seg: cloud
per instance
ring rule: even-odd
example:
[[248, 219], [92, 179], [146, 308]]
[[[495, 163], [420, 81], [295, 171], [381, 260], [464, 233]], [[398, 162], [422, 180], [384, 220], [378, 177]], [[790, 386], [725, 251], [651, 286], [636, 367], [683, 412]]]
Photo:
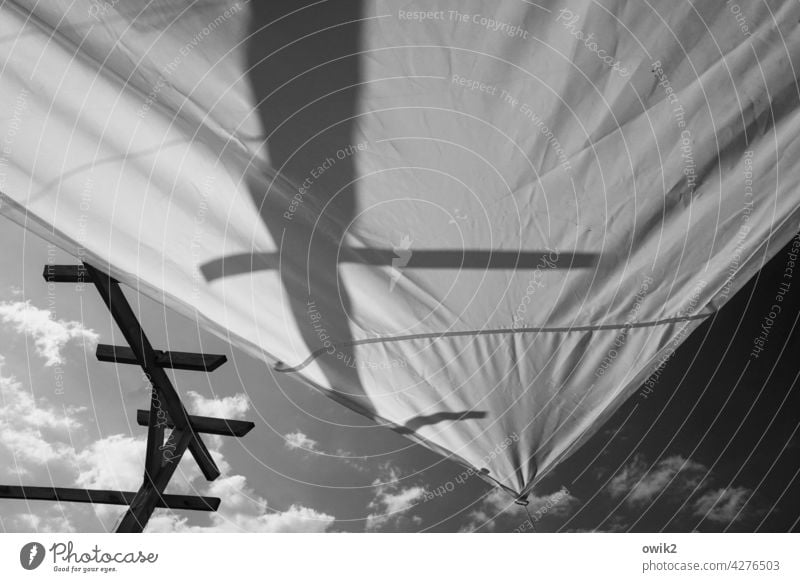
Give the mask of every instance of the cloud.
[[754, 493], [750, 488], [741, 487], [729, 487], [708, 491], [693, 503], [694, 515], [713, 522], [723, 524], [729, 524], [735, 521], [740, 521], [753, 516], [764, 513], [759, 510], [746, 511], [745, 507]]
[[299, 431], [298, 431], [284, 435], [286, 447], [291, 450], [302, 449], [311, 452], [321, 452], [317, 447], [318, 442]]
[[375, 531], [391, 525], [396, 529], [415, 528], [421, 524], [422, 518], [418, 516], [409, 516], [405, 515], [424, 497], [426, 492], [425, 488], [418, 485], [407, 487], [400, 487], [399, 470], [388, 465], [384, 465], [381, 470], [382, 476], [375, 480], [372, 485], [376, 487], [376, 495], [367, 507], [374, 512], [367, 515], [365, 527], [366, 531]]
[[[222, 500], [219, 510], [210, 515], [210, 525], [189, 525], [188, 518], [163, 510], [157, 510], [148, 524], [147, 532], [191, 532], [198, 533], [221, 532], [325, 532], [332, 526], [335, 520], [334, 516], [300, 505], [294, 504], [284, 511], [274, 511], [269, 509], [267, 500], [259, 495], [249, 487], [245, 476], [228, 474], [230, 467], [223, 459], [216, 459], [223, 475], [206, 486], [202, 492], [199, 487], [190, 486], [185, 493], [218, 497]], [[198, 481], [202, 481], [198, 471], [193, 471]], [[169, 488], [173, 491], [179, 488]]]
[[299, 431], [284, 434], [285, 446], [290, 450], [301, 450], [307, 453], [314, 453], [318, 455], [339, 461], [360, 472], [367, 472], [366, 457], [357, 455], [341, 448], [337, 448], [335, 452], [328, 452], [319, 447], [318, 442]]
[[62, 349], [72, 340], [82, 341], [84, 346], [94, 349], [99, 339], [99, 335], [91, 329], [86, 329], [81, 322], [76, 321], [56, 320], [50, 310], [40, 309], [32, 305], [27, 301], [18, 301], [12, 302], [2, 301], [0, 305], [0, 320], [7, 324], [13, 325], [18, 333], [25, 334], [33, 339], [38, 354], [46, 360], [45, 366], [51, 366], [63, 364]]
[[[332, 516], [300, 505], [293, 505], [284, 512], [265, 513], [257, 516], [236, 514], [233, 519], [224, 519], [214, 518], [219, 523], [209, 527], [188, 525], [188, 519], [179, 517], [173, 514], [158, 513], [151, 518], [147, 528], [147, 533], [170, 532], [191, 532], [195, 533], [210, 532], [240, 532], [287, 533], [294, 532], [321, 533], [327, 531], [336, 519]], [[225, 500], [219, 510], [224, 511]]]
[[53, 533], [73, 532], [76, 530], [68, 517], [62, 513], [57, 513], [51, 510], [52, 515], [38, 515], [26, 512], [0, 519], [5, 531], [22, 532]]
[[642, 456], [638, 455], [612, 479], [607, 487], [607, 492], [614, 498], [625, 496], [625, 504], [631, 507], [637, 507], [647, 504], [667, 488], [673, 488], [677, 490], [693, 490], [701, 484], [709, 475], [707, 467], [690, 459], [685, 459], [679, 455], [672, 456], [662, 460], [648, 470], [647, 464]]
[[207, 416], [226, 419], [241, 419], [250, 407], [249, 400], [245, 394], [238, 394], [222, 398], [208, 398], [194, 391], [189, 390], [187, 394], [190, 400], [189, 407], [195, 415]]
[[[677, 523], [686, 524], [687, 531], [697, 527], [696, 517], [700, 517], [706, 526], [716, 530], [720, 525], [727, 526], [733, 523], [740, 523], [750, 518], [764, 515], [765, 509], [756, 505], [751, 488], [739, 486], [728, 486], [721, 488], [710, 488], [715, 478], [712, 472], [703, 464], [678, 456], [668, 457], [649, 469], [644, 459], [638, 456], [612, 479], [605, 491], [613, 498], [625, 497], [625, 506], [636, 511], [636, 515], [641, 515], [643, 505], [652, 501], [664, 492], [664, 499], [679, 506], [672, 517]], [[622, 523], [624, 517], [618, 514], [615, 518]]]
[[[5, 361], [0, 355], [0, 452], [7, 448], [13, 455], [11, 459], [0, 458], [16, 475], [24, 475], [49, 463], [58, 463], [64, 475], [54, 477], [59, 485], [87, 488], [135, 491], [142, 485], [146, 438], [115, 434], [81, 446], [77, 454], [71, 440], [83, 440], [83, 425], [73, 416], [84, 409], [72, 407], [56, 408], [42, 399], [39, 403], [13, 376], [2, 374]], [[210, 514], [208, 525], [189, 525], [188, 519], [165, 510], [157, 510], [147, 531], [243, 531], [276, 532], [298, 531], [319, 532], [329, 530], [336, 518], [332, 515], [296, 504], [283, 511], [270, 510], [266, 500], [252, 489], [243, 475], [232, 474], [231, 468], [221, 452], [223, 438], [205, 434], [205, 439], [222, 475], [210, 484], [205, 481], [190, 454], [184, 456], [168, 488], [168, 492], [221, 497], [220, 511]], [[59, 507], [59, 516], [52, 513], [20, 513], [3, 518], [3, 527], [12, 531], [71, 531], [75, 529], [70, 519], [82, 516], [81, 523], [85, 524], [86, 509], [67, 504]], [[247, 410], [249, 405], [243, 395], [212, 400], [193, 393], [191, 397], [195, 410], [199, 413], [236, 417]], [[93, 508], [95, 518], [99, 519], [103, 530], [110, 529], [121, 514], [122, 507], [98, 505]]]
[[76, 484], [81, 487], [99, 489], [125, 490], [129, 491], [138, 489], [142, 482], [145, 453], [145, 439], [118, 434], [99, 439], [76, 455], [78, 474], [76, 478]]
[[[171, 493], [219, 497], [222, 501], [218, 511], [207, 515], [210, 523], [206, 525], [189, 524], [189, 519], [164, 509], [157, 509], [147, 527], [147, 532], [286, 532], [290, 531], [319, 532], [328, 530], [335, 520], [334, 516], [295, 504], [282, 513], [270, 510], [266, 499], [256, 493], [249, 485], [245, 476], [231, 473], [231, 467], [220, 450], [222, 439], [211, 439], [204, 435], [211, 453], [221, 472], [221, 476], [210, 483], [206, 482], [189, 452], [185, 454], [167, 489]], [[80, 470], [75, 482], [80, 487], [137, 490], [142, 482], [145, 452], [145, 439], [119, 435], [113, 435], [97, 441], [76, 456]], [[104, 508], [96, 513], [109, 529], [120, 515], [120, 508]]]
[[8, 467], [13, 467], [13, 472], [18, 475], [27, 474], [32, 467], [26, 465], [40, 466], [52, 462], [68, 460], [72, 458], [73, 448], [57, 438], [69, 440], [70, 434], [82, 428], [82, 424], [73, 417], [84, 408], [68, 406], [60, 410], [41, 399], [38, 403], [32, 392], [28, 390], [12, 375], [3, 375], [6, 359], [0, 354], [0, 446], [11, 452], [13, 459], [12, 463], [4, 463]]
[[523, 531], [528, 531], [532, 530], [528, 513], [532, 516], [533, 526], [546, 516], [562, 517], [568, 515], [579, 501], [564, 488], [550, 494], [539, 496], [532, 494], [528, 496], [527, 512], [526, 507], [515, 503], [512, 495], [496, 487], [486, 495], [476, 509], [468, 513], [466, 522], [459, 530], [463, 532], [471, 532], [481, 529], [487, 531], [494, 531], [499, 528], [506, 530], [519, 529]]

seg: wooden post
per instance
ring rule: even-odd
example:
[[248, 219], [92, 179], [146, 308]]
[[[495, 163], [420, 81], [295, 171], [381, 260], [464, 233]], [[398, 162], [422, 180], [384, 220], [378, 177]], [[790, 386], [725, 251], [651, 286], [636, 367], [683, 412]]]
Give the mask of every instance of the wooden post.
[[[0, 486], [0, 498], [103, 503], [129, 505], [116, 530], [122, 533], [142, 532], [156, 507], [217, 511], [220, 502], [218, 498], [163, 494], [187, 448], [192, 454], [208, 481], [218, 478], [220, 472], [201, 438], [200, 433], [239, 437], [246, 435], [255, 425], [251, 422], [188, 415], [164, 368], [211, 372], [227, 361], [224, 355], [154, 350], [117, 281], [86, 263], [81, 265], [46, 265], [43, 275], [48, 282], [93, 282], [129, 346], [98, 345], [96, 354], [99, 361], [140, 365], [152, 386], [149, 410], [137, 410], [137, 423], [148, 427], [143, 483], [138, 492], [128, 492], [58, 488]], [[165, 442], [165, 428], [172, 431]]]
[[164, 444], [159, 456], [160, 465], [155, 475], [151, 475], [152, 478], [144, 482], [122, 519], [117, 529], [117, 533], [141, 533], [146, 525], [156, 507], [166, 487], [192, 438], [192, 433], [181, 429], [175, 429], [171, 434], [167, 442], [174, 445]]
[[162, 401], [176, 427], [189, 433], [189, 449], [207, 480], [212, 481], [218, 477], [220, 473], [207, 448], [191, 427], [188, 418], [188, 414], [183, 406], [179, 397], [163, 368], [157, 365], [154, 351], [122, 291], [117, 281], [88, 264], [83, 264], [117, 324]]

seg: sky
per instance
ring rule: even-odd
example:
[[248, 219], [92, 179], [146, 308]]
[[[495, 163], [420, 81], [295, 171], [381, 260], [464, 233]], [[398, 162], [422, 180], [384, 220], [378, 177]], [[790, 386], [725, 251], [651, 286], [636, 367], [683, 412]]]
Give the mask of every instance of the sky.
[[[155, 348], [226, 354], [229, 362], [213, 373], [170, 372], [190, 413], [255, 421], [255, 429], [244, 438], [204, 436], [223, 474], [215, 482], [206, 482], [189, 454], [181, 463], [167, 492], [220, 496], [222, 503], [218, 513], [157, 510], [145, 531], [390, 532], [745, 531], [798, 531], [800, 527], [800, 395], [798, 390], [800, 281], [795, 281], [784, 296], [782, 315], [773, 321], [763, 351], [754, 358], [750, 351], [777, 293], [788, 256], [786, 246], [725, 307], [690, 336], [668, 363], [572, 456], [538, 483], [527, 509], [448, 460], [360, 416], [285, 375], [277, 376], [268, 367], [157, 303], [125, 290]], [[149, 405], [149, 387], [139, 367], [98, 362], [93, 355], [97, 343], [125, 343], [93, 286], [48, 285], [40, 275], [47, 262], [73, 264], [75, 259], [0, 217], [0, 484], [136, 490], [142, 481], [146, 429], [135, 424], [135, 410]], [[0, 500], [0, 532], [112, 532], [124, 509], [118, 506]]]

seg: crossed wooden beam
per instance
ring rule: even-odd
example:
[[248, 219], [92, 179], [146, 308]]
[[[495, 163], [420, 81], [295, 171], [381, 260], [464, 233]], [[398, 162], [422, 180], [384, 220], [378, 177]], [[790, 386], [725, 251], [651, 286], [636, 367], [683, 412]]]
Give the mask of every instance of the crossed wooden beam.
[[[141, 533], [156, 508], [185, 509], [215, 512], [220, 504], [220, 498], [163, 494], [186, 449], [194, 457], [206, 479], [212, 481], [221, 474], [201, 437], [202, 433], [243, 438], [255, 425], [251, 422], [189, 415], [164, 368], [212, 372], [227, 361], [224, 355], [154, 350], [116, 280], [85, 262], [81, 265], [47, 265], [43, 271], [46, 282], [93, 283], [97, 289], [129, 346], [98, 345], [96, 354], [99, 361], [140, 365], [153, 387], [150, 410], [137, 410], [137, 423], [148, 428], [143, 484], [137, 492], [128, 492], [50, 487], [0, 486], [0, 498], [130, 505], [117, 527], [117, 533]], [[165, 428], [172, 431], [165, 441]]]

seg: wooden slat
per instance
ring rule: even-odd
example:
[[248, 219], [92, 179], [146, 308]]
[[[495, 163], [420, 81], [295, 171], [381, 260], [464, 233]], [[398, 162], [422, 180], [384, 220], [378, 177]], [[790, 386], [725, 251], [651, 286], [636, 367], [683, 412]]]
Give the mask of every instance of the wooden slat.
[[44, 279], [48, 282], [83, 283], [88, 283], [92, 281], [89, 273], [83, 265], [53, 265], [49, 264], [44, 267], [43, 275]]
[[[188, 352], [154, 350], [156, 355], [155, 364], [160, 367], [183, 370], [213, 372], [227, 361], [226, 355], [216, 354], [207, 354]], [[117, 346], [105, 344], [98, 344], [96, 351], [97, 359], [104, 362], [111, 362], [121, 364], [130, 364], [139, 365], [140, 363], [132, 348], [125, 346]]]
[[163, 369], [155, 364], [156, 355], [140, 324], [117, 282], [108, 275], [96, 269], [87, 263], [84, 264], [94, 283], [129, 345], [133, 350], [142, 368], [148, 375], [152, 383], [158, 391], [162, 406], [166, 409], [177, 428], [188, 430], [190, 434], [189, 449], [207, 480], [212, 481], [220, 476], [220, 471], [203, 441], [192, 428], [188, 420], [189, 415], [185, 409], [177, 392]]
[[211, 372], [223, 365], [227, 360], [226, 356], [221, 354], [208, 354], [187, 352], [171, 351], [160, 351], [157, 360], [157, 365], [162, 367], [183, 370], [187, 370]]
[[[97, 490], [53, 487], [21, 486], [10, 486], [0, 485], [0, 499], [17, 499], [68, 502], [120, 505], [130, 505], [136, 496], [136, 492], [128, 491]], [[158, 500], [156, 506], [160, 508], [206, 511], [216, 511], [220, 504], [220, 498], [164, 494]]]
[[[242, 437], [255, 427], [254, 422], [191, 415], [190, 414], [189, 419], [193, 427], [196, 432], [226, 436]], [[141, 409], [137, 411], [137, 423], [141, 426], [149, 426], [150, 412]], [[168, 417], [163, 425], [164, 426], [171, 429], [175, 426]]]

